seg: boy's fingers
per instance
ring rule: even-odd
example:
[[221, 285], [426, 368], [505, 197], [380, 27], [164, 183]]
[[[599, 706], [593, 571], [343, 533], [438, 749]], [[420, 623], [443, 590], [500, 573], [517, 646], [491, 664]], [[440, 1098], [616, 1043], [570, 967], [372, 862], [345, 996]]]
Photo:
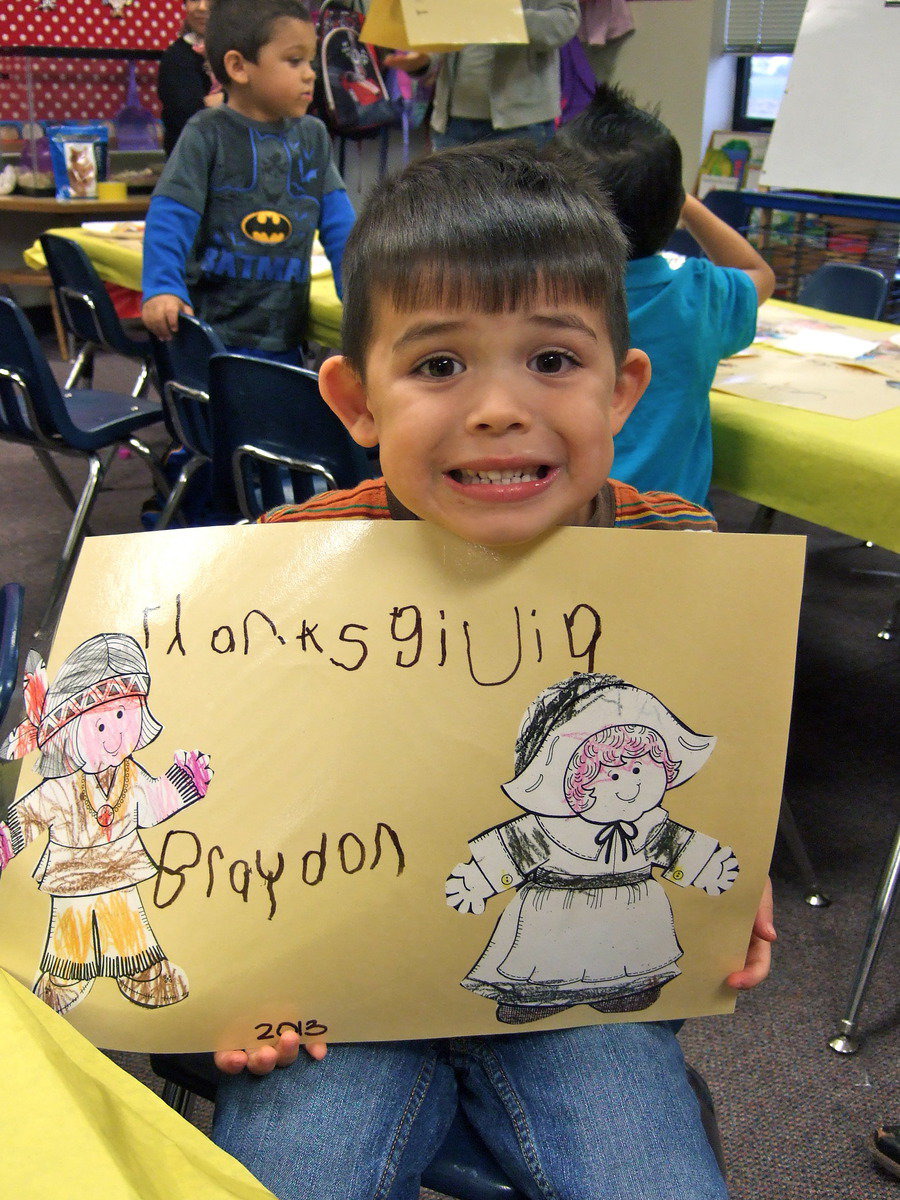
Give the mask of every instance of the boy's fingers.
[[245, 1051], [240, 1050], [220, 1051], [215, 1053], [214, 1060], [217, 1069], [227, 1074], [237, 1074], [247, 1066], [248, 1057]]
[[247, 1055], [247, 1068], [252, 1074], [265, 1075], [271, 1072], [278, 1064], [278, 1057], [275, 1047], [267, 1046], [250, 1051]]
[[305, 1048], [308, 1055], [317, 1061], [321, 1061], [327, 1055], [327, 1043], [306, 1043]]
[[771, 966], [771, 946], [769, 941], [754, 935], [751, 939], [744, 967], [728, 976], [725, 983], [738, 990], [747, 990], [758, 985], [768, 976]]

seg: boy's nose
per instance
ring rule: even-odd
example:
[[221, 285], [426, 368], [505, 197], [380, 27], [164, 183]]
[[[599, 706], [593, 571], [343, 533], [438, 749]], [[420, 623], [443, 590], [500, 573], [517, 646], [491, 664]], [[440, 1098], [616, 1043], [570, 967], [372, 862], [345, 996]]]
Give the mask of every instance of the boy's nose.
[[499, 433], [520, 429], [524, 430], [530, 426], [531, 420], [527, 407], [517, 395], [513, 387], [501, 381], [481, 388], [477, 398], [471, 405], [467, 419], [467, 428], [471, 431]]

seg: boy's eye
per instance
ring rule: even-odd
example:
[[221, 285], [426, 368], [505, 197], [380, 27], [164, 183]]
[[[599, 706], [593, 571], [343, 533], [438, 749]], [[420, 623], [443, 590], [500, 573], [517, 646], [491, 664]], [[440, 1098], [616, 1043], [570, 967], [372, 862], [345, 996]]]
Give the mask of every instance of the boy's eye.
[[609, 778], [613, 781], [617, 781], [619, 778], [619, 774], [615, 772], [611, 772]]
[[559, 350], [545, 350], [535, 355], [528, 363], [529, 368], [537, 373], [550, 374], [561, 374], [579, 365], [577, 358], [573, 355], [567, 352]]
[[97, 728], [99, 732], [103, 732], [105, 729], [105, 724], [103, 723], [99, 723]]
[[120, 720], [122, 719], [124, 715], [123, 710], [119, 709], [121, 710], [117, 710], [116, 717]]
[[464, 369], [462, 364], [457, 360], [447, 355], [439, 355], [428, 358], [417, 366], [416, 372], [429, 378], [438, 379], [449, 378], [460, 373]]
[[636, 766], [632, 768], [632, 773], [636, 775], [640, 774], [640, 768]]

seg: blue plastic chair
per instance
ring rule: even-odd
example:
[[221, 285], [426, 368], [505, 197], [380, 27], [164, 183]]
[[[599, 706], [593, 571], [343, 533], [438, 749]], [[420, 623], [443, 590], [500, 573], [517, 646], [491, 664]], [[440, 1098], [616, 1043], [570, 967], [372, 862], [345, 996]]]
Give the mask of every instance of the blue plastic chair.
[[[457, 1200], [527, 1200], [526, 1196], [514, 1186], [462, 1110], [458, 1108], [452, 1125], [432, 1161], [422, 1175], [422, 1186]], [[164, 1081], [162, 1096], [164, 1101], [186, 1117], [195, 1094], [215, 1104], [218, 1076], [211, 1054], [188, 1054], [174, 1055], [150, 1054], [150, 1065], [155, 1074]], [[724, 1178], [725, 1165], [712, 1098], [705, 1081], [695, 1069], [687, 1066], [688, 1077], [698, 1101], [705, 1130]]]
[[213, 445], [214, 498], [217, 507], [226, 510], [237, 507], [247, 520], [255, 520], [263, 511], [287, 503], [299, 503], [326, 489], [352, 487], [372, 475], [373, 465], [320, 395], [316, 373], [301, 368], [239, 354], [214, 354], [210, 364], [210, 415]]
[[[152, 452], [135, 436], [137, 431], [161, 421], [162, 411], [157, 403], [112, 392], [89, 389], [62, 390], [53, 375], [43, 351], [25, 315], [12, 299], [0, 297], [0, 439], [31, 446], [58, 493], [74, 514], [59, 561], [42, 627], [48, 623], [66, 583], [87, 528], [89, 516], [102, 482], [118, 446], [126, 444], [146, 461], [159, 487], [168, 492], [168, 485]], [[88, 475], [78, 502], [52, 458], [56, 453], [81, 458], [87, 462]]]
[[104, 285], [83, 248], [73, 240], [53, 234], [42, 234], [39, 240], [43, 249], [64, 328], [72, 336], [76, 357], [64, 385], [68, 390], [84, 382], [90, 387], [93, 377], [93, 362], [96, 349], [104, 349], [137, 361], [142, 365], [131, 392], [133, 397], [145, 395], [149, 384], [152, 353], [149, 337], [133, 337], [127, 334]]
[[0, 725], [5, 719], [18, 679], [19, 641], [22, 617], [24, 589], [18, 583], [8, 583], [0, 589]]
[[181, 314], [178, 329], [169, 341], [164, 342], [151, 335], [151, 342], [157, 379], [163, 400], [164, 415], [173, 439], [183, 447], [187, 455], [155, 526], [157, 530], [167, 528], [176, 515], [191, 480], [198, 470], [212, 459], [212, 439], [208, 407], [210, 388], [210, 360], [213, 354], [225, 352], [225, 346], [216, 332], [198, 318]]
[[878, 319], [882, 316], [890, 287], [887, 278], [875, 269], [857, 264], [838, 262], [829, 262], [820, 266], [807, 277], [798, 292], [797, 303], [831, 312], [862, 318]]

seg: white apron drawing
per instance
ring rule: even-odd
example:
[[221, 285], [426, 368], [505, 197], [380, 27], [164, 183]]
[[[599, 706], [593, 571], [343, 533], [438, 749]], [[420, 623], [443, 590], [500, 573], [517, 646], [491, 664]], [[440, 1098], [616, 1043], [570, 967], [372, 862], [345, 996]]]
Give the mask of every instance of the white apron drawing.
[[669, 900], [652, 871], [658, 867], [664, 880], [717, 895], [731, 887], [740, 867], [732, 850], [712, 837], [671, 820], [662, 802], [668, 789], [684, 784], [701, 769], [714, 748], [716, 738], [694, 733], [652, 694], [613, 676], [578, 674], [543, 691], [526, 712], [515, 745], [515, 777], [501, 789], [526, 813], [481, 833], [469, 842], [472, 858], [454, 868], [446, 883], [447, 904], [465, 913], [482, 913], [488, 897], [515, 887], [517, 893], [498, 920], [489, 944], [461, 985], [497, 1003], [497, 1020], [513, 1025], [542, 1019], [582, 1003], [608, 1013], [643, 1011], [656, 1002], [663, 986], [678, 975], [681, 953]]

